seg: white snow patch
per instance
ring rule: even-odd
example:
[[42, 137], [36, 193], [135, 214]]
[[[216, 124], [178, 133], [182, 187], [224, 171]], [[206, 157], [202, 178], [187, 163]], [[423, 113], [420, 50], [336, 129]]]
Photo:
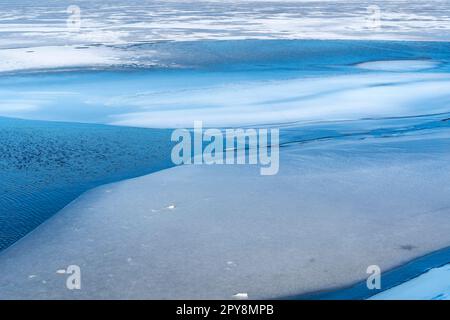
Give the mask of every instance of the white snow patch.
[[100, 48], [88, 47], [78, 50], [76, 46], [43, 46], [41, 47], [6, 49], [0, 49], [0, 72], [7, 72], [25, 70], [60, 68], [69, 67], [96, 66], [107, 66], [124, 63], [119, 59], [124, 55], [117, 50], [109, 48]]
[[399, 72], [410, 71], [416, 71], [430, 69], [435, 68], [438, 64], [437, 62], [429, 60], [390, 60], [388, 61], [374, 61], [361, 63], [356, 66], [359, 68], [368, 70], [385, 71]]
[[245, 300], [243, 299], [248, 299], [248, 294], [246, 293], [238, 293], [232, 296], [234, 299]]
[[[109, 124], [115, 125], [162, 128], [191, 127], [196, 120], [203, 121], [204, 126], [217, 127], [255, 125], [270, 123], [283, 123], [297, 121], [335, 120], [422, 114], [430, 111], [430, 105], [423, 103], [432, 99], [446, 99], [449, 95], [450, 78], [445, 74], [410, 73], [406, 74], [389, 73], [384, 74], [354, 75], [305, 79], [297, 79], [267, 82], [259, 81], [218, 86], [202, 87], [189, 90], [174, 87], [170, 94], [155, 92], [151, 92], [138, 96], [118, 96], [113, 105], [126, 105], [134, 107], [136, 111], [111, 116]], [[437, 107], [433, 106], [433, 113], [447, 112], [447, 104], [441, 104]], [[392, 86], [385, 86], [389, 82]]]

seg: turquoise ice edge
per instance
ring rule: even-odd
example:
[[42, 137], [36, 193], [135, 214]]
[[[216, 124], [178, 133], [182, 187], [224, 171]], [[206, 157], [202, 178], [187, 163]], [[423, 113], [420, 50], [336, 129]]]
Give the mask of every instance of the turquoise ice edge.
[[433, 268], [437, 268], [447, 264], [450, 262], [450, 247], [442, 249], [420, 257], [400, 266], [388, 271], [382, 271], [381, 289], [368, 289], [367, 286], [366, 280], [357, 283], [344, 288], [339, 288], [321, 291], [312, 293], [280, 297], [277, 299], [284, 300], [346, 300], [350, 299], [355, 300], [360, 300], [367, 299], [381, 292], [382, 292], [406, 282], [420, 275]]

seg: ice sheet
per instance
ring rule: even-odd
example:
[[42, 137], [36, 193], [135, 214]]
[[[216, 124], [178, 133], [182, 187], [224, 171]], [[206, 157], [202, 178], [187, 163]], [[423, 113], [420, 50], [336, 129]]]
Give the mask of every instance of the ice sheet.
[[[95, 189], [75, 201], [53, 218], [0, 255], [0, 298], [10, 299], [75, 298], [221, 298], [230, 299], [238, 293], [247, 293], [249, 298], [271, 298], [345, 286], [365, 279], [367, 266], [377, 264], [384, 271], [427, 253], [450, 245], [449, 202], [449, 140], [449, 130], [428, 129], [407, 134], [362, 138], [295, 144], [282, 148], [279, 175], [260, 177], [258, 167], [242, 166], [182, 166]], [[70, 265], [81, 266], [82, 289], [70, 291], [65, 286], [67, 276], [56, 273]]]

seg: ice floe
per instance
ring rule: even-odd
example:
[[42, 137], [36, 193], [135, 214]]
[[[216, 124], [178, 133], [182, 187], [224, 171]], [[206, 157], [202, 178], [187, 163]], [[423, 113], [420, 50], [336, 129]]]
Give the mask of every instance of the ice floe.
[[389, 61], [374, 61], [361, 63], [356, 66], [363, 69], [371, 70], [384, 71], [416, 71], [428, 69], [432, 69], [438, 65], [438, 62], [426, 60], [393, 60]]
[[246, 293], [238, 293], [232, 296], [234, 299], [243, 300], [248, 299], [248, 294]]

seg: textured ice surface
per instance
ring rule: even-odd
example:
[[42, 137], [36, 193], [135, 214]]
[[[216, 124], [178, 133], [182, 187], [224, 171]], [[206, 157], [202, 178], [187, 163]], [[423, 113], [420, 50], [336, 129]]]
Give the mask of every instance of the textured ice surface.
[[396, 287], [389, 289], [370, 298], [376, 300], [450, 300], [450, 264], [441, 267], [432, 269], [423, 274]]
[[[23, 53], [22, 47], [38, 51], [39, 47], [58, 46], [93, 46], [92, 54], [93, 62], [101, 64], [129, 64], [135, 56], [141, 54], [130, 49], [133, 45], [158, 41], [203, 40], [207, 39], [226, 40], [255, 39], [360, 39], [372, 40], [376, 39], [389, 40], [450, 40], [450, 0], [410, 1], [403, 0], [375, 1], [312, 1], [308, 0], [278, 1], [239, 0], [223, 1], [188, 1], [142, 0], [118, 1], [114, 0], [102, 1], [81, 0], [75, 1], [66, 0], [56, 1], [46, 0], [37, 2], [33, 0], [2, 0], [0, 11], [0, 49], [18, 48], [18, 57], [13, 57], [12, 61], [20, 60]], [[32, 59], [26, 63], [12, 64], [0, 63], [0, 71], [11, 70], [12, 66], [21, 69], [25, 67], [36, 68], [46, 66], [65, 67], [65, 59], [52, 59], [51, 64], [44, 65], [38, 60]], [[76, 5], [81, 9], [80, 29], [74, 29], [70, 23], [73, 19], [66, 9], [72, 5]], [[115, 61], [111, 61], [111, 54], [99, 54], [95, 48], [99, 46], [111, 46], [122, 52], [114, 52]], [[69, 61], [82, 54], [75, 51], [66, 57]], [[381, 22], [372, 23], [379, 9]]]
[[[144, 42], [159, 40], [239, 39], [247, 38], [277, 39], [312, 39], [404, 39], [432, 40], [449, 39], [450, 21], [449, 14], [450, 6], [448, 0], [412, 1], [399, 0], [379, 1], [294, 1], [251, 1], [242, 0], [220, 1], [158, 1], [146, 0], [118, 1], [110, 0], [101, 2], [86, 0], [40, 1], [38, 5], [34, 0], [3, 0], [0, 15], [1, 47], [49, 44], [49, 40], [52, 45], [88, 43], [118, 44]], [[75, 4], [81, 8], [81, 31], [73, 31], [65, 26], [70, 16], [66, 9]], [[371, 24], [373, 13], [367, 8], [376, 5], [380, 10], [381, 26]]]
[[[129, 69], [109, 71], [83, 71], [6, 75], [0, 78], [0, 115], [30, 119], [90, 122], [146, 127], [191, 127], [195, 120], [202, 120], [206, 126], [254, 125], [258, 124], [370, 118], [375, 117], [408, 116], [447, 112], [450, 101], [449, 44], [441, 42], [313, 41], [257, 41], [217, 41], [147, 44], [139, 46], [138, 52], [153, 52], [152, 55], [133, 59], [153, 62], [157, 67], [146, 69]], [[361, 61], [374, 68], [395, 69], [395, 72], [361, 69]], [[417, 59], [427, 59], [425, 71], [410, 67], [424, 66], [424, 62]], [[391, 60], [379, 65], [381, 60]], [[402, 62], [391, 62], [406, 59]]]
[[85, 191], [99, 185], [145, 174], [172, 166], [170, 159], [171, 144], [170, 139], [171, 131], [164, 131], [95, 125], [41, 122], [0, 118], [0, 250], [12, 244], [58, 211]]
[[[450, 245], [449, 201], [450, 155], [450, 133], [446, 119], [390, 119], [382, 131], [380, 122], [371, 120], [349, 123], [326, 124], [322, 127], [293, 127], [285, 129], [290, 141], [281, 148], [280, 173], [274, 176], [260, 176], [257, 166], [181, 166], [138, 178], [100, 187], [85, 194], [27, 236], [0, 254], [0, 298], [230, 298], [239, 293], [247, 293], [249, 298], [270, 298], [339, 287], [365, 279], [367, 266], [377, 263], [384, 271], [427, 253]], [[66, 277], [55, 272], [72, 264], [80, 265], [82, 274], [82, 290], [68, 291], [65, 286]], [[342, 131], [340, 136], [334, 138], [331, 133]], [[312, 138], [308, 135], [320, 133], [321, 137]]]

